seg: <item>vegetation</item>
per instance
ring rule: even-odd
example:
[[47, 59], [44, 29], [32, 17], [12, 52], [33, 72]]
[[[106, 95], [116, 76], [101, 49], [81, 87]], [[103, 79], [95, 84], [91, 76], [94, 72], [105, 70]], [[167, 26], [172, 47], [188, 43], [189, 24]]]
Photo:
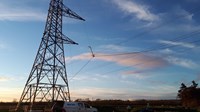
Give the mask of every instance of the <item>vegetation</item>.
[[192, 85], [188, 87], [183, 83], [182, 83], [179, 91], [178, 92], [178, 98], [180, 98], [181, 102], [184, 107], [199, 107], [200, 105], [200, 88], [197, 88], [198, 84], [194, 81], [192, 81]]
[[[186, 109], [182, 107], [181, 108], [181, 104], [180, 100], [140, 100], [132, 101], [126, 100], [128, 101], [118, 100], [104, 100], [98, 99], [94, 101], [86, 100], [87, 101], [81, 100], [81, 101], [89, 104], [94, 107], [98, 109], [98, 112], [128, 112], [127, 106], [128, 107], [129, 105], [131, 109], [129, 112], [140, 112], [140, 110], [148, 108], [156, 111], [157, 112], [193, 112], [197, 112], [196, 110], [190, 109]], [[11, 107], [15, 107], [17, 103], [13, 103], [15, 102], [11, 103], [0, 103], [0, 112], [9, 112], [9, 110]], [[42, 104], [40, 105], [44, 105], [46, 104]]]

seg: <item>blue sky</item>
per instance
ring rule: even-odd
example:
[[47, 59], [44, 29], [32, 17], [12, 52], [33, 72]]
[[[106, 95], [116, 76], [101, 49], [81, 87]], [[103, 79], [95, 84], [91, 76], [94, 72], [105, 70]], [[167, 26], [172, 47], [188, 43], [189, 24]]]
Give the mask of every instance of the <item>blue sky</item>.
[[[199, 0], [173, 0], [167, 1], [153, 0], [149, 1], [141, 0], [86, 0], [82, 1], [78, 0], [64, 0], [65, 5], [83, 17], [86, 21], [82, 21], [65, 18], [63, 26], [63, 33], [79, 44], [78, 46], [74, 45], [65, 45], [65, 51], [68, 77], [71, 95], [72, 99], [82, 98], [99, 99], [120, 99], [124, 100], [147, 99], [172, 99], [176, 98], [179, 87], [182, 82], [190, 85], [192, 80], [199, 82], [200, 78], [200, 25], [200, 15]], [[11, 101], [20, 97], [25, 83], [28, 77], [41, 40], [44, 29], [47, 12], [50, 0], [1, 0], [0, 3], [0, 101]], [[93, 59], [88, 45], [92, 47], [95, 56]], [[86, 64], [88, 65], [81, 69]]]

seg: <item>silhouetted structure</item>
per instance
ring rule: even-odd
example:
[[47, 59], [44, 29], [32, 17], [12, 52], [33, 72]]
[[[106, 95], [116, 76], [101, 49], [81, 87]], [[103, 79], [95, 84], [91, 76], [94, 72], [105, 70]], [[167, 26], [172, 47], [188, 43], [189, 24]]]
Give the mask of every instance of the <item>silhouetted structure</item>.
[[81, 20], [85, 20], [82, 18], [63, 4], [63, 0], [51, 0], [50, 3], [46, 24], [42, 39], [32, 68], [24, 89], [16, 109], [17, 110], [22, 102], [28, 103], [28, 109], [33, 109], [36, 102], [49, 102], [51, 103], [57, 100], [70, 101], [70, 96], [68, 83], [67, 76], [65, 60], [64, 51], [64, 45], [62, 44], [77, 44], [77, 43], [70, 39], [62, 33], [62, 28], [63, 16]]

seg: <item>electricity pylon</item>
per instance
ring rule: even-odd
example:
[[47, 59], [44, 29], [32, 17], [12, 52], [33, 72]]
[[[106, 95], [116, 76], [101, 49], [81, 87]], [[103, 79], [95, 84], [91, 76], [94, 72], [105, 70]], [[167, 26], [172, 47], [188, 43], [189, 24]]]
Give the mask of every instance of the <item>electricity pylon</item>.
[[53, 102], [59, 100], [66, 101], [70, 101], [70, 95], [67, 76], [65, 60], [64, 51], [64, 45], [62, 44], [77, 44], [77, 43], [70, 39], [62, 33], [62, 28], [63, 16], [76, 19], [83, 20], [85, 20], [63, 4], [63, 0], [51, 0], [50, 3], [46, 24], [42, 39], [33, 65], [29, 76], [16, 109], [17, 110], [21, 104], [22, 102], [27, 103], [28, 103], [29, 107], [29, 109], [33, 109], [32, 108], [36, 102]]

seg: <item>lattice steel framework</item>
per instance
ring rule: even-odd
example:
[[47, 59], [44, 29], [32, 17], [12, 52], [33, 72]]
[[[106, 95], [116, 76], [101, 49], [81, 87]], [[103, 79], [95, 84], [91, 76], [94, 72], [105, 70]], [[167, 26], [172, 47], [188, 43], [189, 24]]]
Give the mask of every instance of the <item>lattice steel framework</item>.
[[33, 106], [35, 102], [53, 102], [57, 100], [70, 101], [70, 96], [68, 83], [67, 76], [65, 60], [64, 53], [64, 45], [62, 44], [78, 44], [66, 36], [62, 34], [62, 28], [63, 16], [81, 20], [85, 20], [63, 4], [63, 0], [51, 0], [50, 3], [47, 19], [45, 28], [42, 39], [32, 68], [30, 74], [26, 83], [22, 94], [16, 109], [17, 110], [22, 102], [26, 102], [29, 103], [30, 110]]

